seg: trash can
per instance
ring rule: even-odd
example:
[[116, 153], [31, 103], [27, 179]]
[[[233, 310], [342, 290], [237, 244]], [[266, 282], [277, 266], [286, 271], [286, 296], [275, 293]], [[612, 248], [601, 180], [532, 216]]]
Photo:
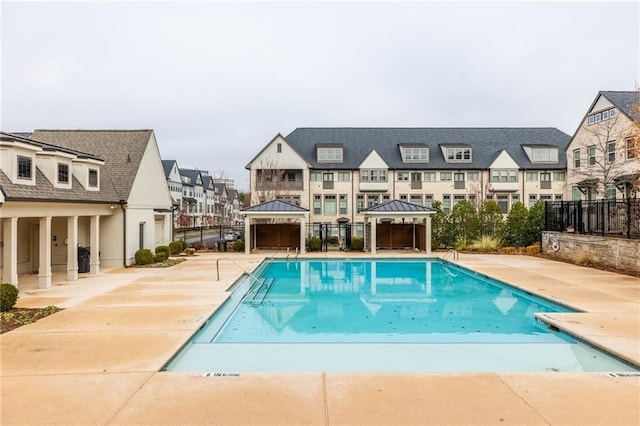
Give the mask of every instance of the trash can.
[[90, 247], [78, 247], [78, 273], [86, 273], [90, 272]]
[[226, 246], [226, 241], [222, 240], [221, 240], [217, 242], [218, 247], [218, 251], [222, 252], [222, 251], [226, 252], [227, 250], [226, 251], [227, 244]]

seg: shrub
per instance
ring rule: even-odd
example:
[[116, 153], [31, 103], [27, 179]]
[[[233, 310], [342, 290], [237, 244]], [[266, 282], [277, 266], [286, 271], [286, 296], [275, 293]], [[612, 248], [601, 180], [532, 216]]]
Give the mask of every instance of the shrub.
[[462, 250], [466, 248], [467, 248], [468, 244], [467, 239], [464, 237], [458, 237], [458, 238], [455, 243], [454, 248], [457, 250]]
[[155, 262], [158, 263], [165, 262], [168, 258], [168, 254], [164, 252], [160, 252], [155, 255]]
[[167, 258], [169, 257], [170, 251], [169, 247], [165, 245], [160, 245], [162, 246], [158, 246], [155, 248], [155, 252], [156, 256], [160, 254], [161, 253], [165, 253]]
[[337, 236], [330, 236], [326, 238], [329, 245], [335, 245], [339, 244], [339, 237]]
[[526, 254], [530, 256], [534, 256], [540, 253], [541, 251], [541, 245], [539, 244], [534, 244], [526, 247]]
[[189, 246], [197, 251], [200, 251], [204, 249], [205, 247], [203, 243], [199, 241], [195, 241], [191, 243], [190, 244]]
[[189, 248], [187, 248], [186, 251], [187, 255], [191, 256], [195, 254], [196, 250], [195, 248], [191, 247]]
[[17, 301], [19, 292], [16, 286], [8, 283], [2, 283], [0, 286], [0, 311], [8, 311], [14, 306]]
[[135, 263], [141, 265], [151, 264], [154, 262], [154, 258], [152, 253], [151, 250], [147, 249], [141, 249], [135, 252]]
[[245, 242], [241, 240], [235, 240], [233, 244], [233, 251], [240, 252], [245, 250]]
[[501, 253], [504, 254], [516, 254], [517, 251], [515, 247], [509, 246], [510, 247], [505, 247], [501, 249]]
[[314, 236], [309, 239], [309, 244], [308, 242], [309, 247], [309, 251], [319, 251], [321, 248], [321, 240], [317, 237]]
[[172, 241], [173, 242], [170, 242], [168, 247], [169, 249], [169, 254], [174, 255], [178, 254], [183, 251], [183, 246], [182, 241]]
[[362, 251], [364, 248], [364, 239], [359, 237], [353, 237], [352, 239], [351, 248], [352, 250], [357, 251]]
[[487, 253], [496, 251], [500, 248], [501, 244], [500, 240], [498, 238], [494, 238], [489, 236], [484, 236], [469, 246], [471, 250], [483, 253]]
[[188, 247], [188, 243], [185, 241], [180, 241], [180, 242], [182, 246], [182, 250], [180, 251], [185, 251]]
[[587, 252], [579, 252], [574, 258], [574, 263], [581, 266], [594, 266], [596, 263], [594, 257], [591, 253]]

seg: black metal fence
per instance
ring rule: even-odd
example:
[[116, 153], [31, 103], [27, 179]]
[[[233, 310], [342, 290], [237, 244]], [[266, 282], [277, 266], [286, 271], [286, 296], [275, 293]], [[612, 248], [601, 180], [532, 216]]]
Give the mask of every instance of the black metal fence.
[[606, 236], [613, 236], [629, 238], [640, 238], [640, 199], [629, 199], [625, 200], [569, 201], [545, 202], [545, 231], [572, 232], [583, 234], [592, 234]]

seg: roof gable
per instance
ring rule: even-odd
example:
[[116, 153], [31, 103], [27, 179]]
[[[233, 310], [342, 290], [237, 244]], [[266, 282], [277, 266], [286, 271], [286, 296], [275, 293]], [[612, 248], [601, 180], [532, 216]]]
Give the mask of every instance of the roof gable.
[[496, 158], [491, 164], [489, 168], [494, 169], [518, 169], [519, 165], [514, 160], [507, 152], [503, 150], [504, 151], [500, 152]]
[[418, 212], [433, 213], [437, 211], [431, 207], [427, 207], [407, 202], [400, 200], [391, 200], [386, 202], [372, 206], [368, 208], [360, 210], [361, 212], [366, 213], [407, 213], [409, 212], [414, 213]]
[[362, 162], [359, 166], [359, 168], [364, 169], [383, 169], [389, 168], [387, 164], [381, 156], [377, 153], [374, 148], [369, 154]]
[[255, 205], [242, 209], [240, 210], [243, 212], [292, 212], [305, 213], [309, 211], [308, 209], [280, 200], [271, 200]]

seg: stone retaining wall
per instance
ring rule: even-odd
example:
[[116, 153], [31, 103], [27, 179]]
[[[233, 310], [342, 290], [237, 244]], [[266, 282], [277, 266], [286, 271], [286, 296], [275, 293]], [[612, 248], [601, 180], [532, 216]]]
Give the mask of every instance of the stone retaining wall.
[[542, 252], [551, 258], [556, 257], [563, 260], [579, 264], [592, 263], [605, 265], [612, 268], [640, 273], [640, 240], [634, 239], [613, 238], [593, 235], [586, 235], [570, 233], [552, 232], [542, 232]]

